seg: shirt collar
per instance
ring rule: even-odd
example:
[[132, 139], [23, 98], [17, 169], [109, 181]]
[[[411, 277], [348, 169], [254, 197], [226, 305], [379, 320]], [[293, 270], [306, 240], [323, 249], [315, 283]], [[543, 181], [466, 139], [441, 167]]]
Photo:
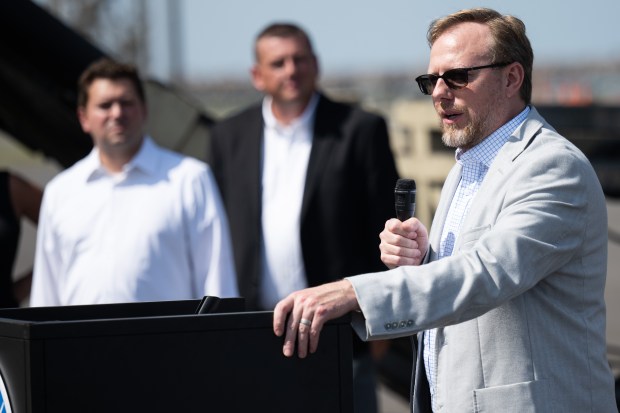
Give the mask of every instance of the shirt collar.
[[155, 174], [157, 170], [157, 146], [150, 136], [145, 136], [142, 146], [132, 160], [125, 165], [124, 170], [128, 171], [132, 169], [137, 169], [151, 175]]
[[[139, 170], [151, 175], [155, 173], [157, 169], [157, 146], [149, 135], [145, 136], [142, 144], [139, 150], [133, 158], [128, 163], [124, 165], [121, 174], [126, 174], [133, 170]], [[86, 182], [100, 178], [109, 174], [101, 163], [99, 155], [99, 149], [95, 146], [85, 159], [83, 165], [85, 173], [85, 180]]]
[[267, 128], [282, 130], [295, 130], [302, 127], [307, 127], [311, 124], [319, 99], [319, 94], [315, 92], [312, 96], [308, 104], [301, 115], [288, 125], [283, 125], [277, 120], [273, 114], [272, 108], [273, 98], [268, 95], [263, 99], [262, 112], [264, 121]]
[[457, 162], [465, 163], [474, 162], [481, 163], [489, 167], [499, 151], [512, 134], [527, 117], [530, 111], [529, 104], [525, 109], [471, 149], [464, 151], [460, 148], [457, 148], [455, 155]]

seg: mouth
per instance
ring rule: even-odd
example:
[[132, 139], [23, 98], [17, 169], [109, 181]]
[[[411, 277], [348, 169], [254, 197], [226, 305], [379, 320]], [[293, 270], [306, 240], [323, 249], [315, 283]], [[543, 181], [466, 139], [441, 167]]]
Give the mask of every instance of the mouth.
[[291, 91], [296, 91], [300, 89], [300, 83], [296, 81], [290, 81], [286, 83], [285, 82], [284, 88], [287, 90]]
[[107, 125], [109, 131], [113, 133], [124, 133], [127, 129], [126, 125], [121, 123], [115, 123]]
[[456, 105], [452, 102], [438, 101], [440, 102], [435, 102], [435, 107], [436, 111], [439, 116], [442, 123], [446, 123], [451, 124], [456, 122], [465, 115], [466, 111], [462, 106]]
[[114, 129], [109, 132], [109, 136], [111, 137], [124, 138], [127, 134], [125, 130], [123, 129]]
[[452, 111], [441, 111], [439, 114], [442, 120], [451, 123], [456, 121], [462, 114], [462, 112]]

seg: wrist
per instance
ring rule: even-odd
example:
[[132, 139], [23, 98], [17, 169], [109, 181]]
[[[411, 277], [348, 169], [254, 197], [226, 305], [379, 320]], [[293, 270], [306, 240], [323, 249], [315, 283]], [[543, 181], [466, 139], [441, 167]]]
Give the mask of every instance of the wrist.
[[342, 293], [345, 298], [348, 305], [350, 311], [354, 311], [361, 312], [361, 310], [355, 290], [352, 283], [348, 279], [344, 279], [340, 282], [342, 282]]

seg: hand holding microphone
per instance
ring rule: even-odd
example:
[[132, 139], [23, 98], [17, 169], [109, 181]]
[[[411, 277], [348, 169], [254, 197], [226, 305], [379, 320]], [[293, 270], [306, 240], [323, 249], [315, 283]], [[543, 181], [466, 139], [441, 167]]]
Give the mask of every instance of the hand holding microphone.
[[382, 261], [389, 269], [405, 265], [420, 265], [428, 248], [428, 233], [424, 225], [418, 219], [410, 219], [414, 216], [415, 210], [416, 184], [414, 180], [408, 179], [400, 179], [396, 181], [395, 192], [395, 207], [397, 219], [391, 219], [386, 222], [384, 230], [380, 234], [381, 243], [380, 248]]

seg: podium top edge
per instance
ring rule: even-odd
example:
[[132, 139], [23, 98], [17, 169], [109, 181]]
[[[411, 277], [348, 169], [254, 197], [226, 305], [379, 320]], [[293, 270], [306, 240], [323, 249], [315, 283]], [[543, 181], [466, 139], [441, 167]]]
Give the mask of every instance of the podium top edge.
[[[273, 311], [225, 311], [207, 314], [195, 314], [196, 307], [201, 300], [184, 300], [178, 301], [110, 304], [56, 307], [35, 307], [19, 309], [0, 309], [0, 337], [27, 339], [94, 336], [128, 334], [128, 335], [191, 331], [245, 329], [250, 328], [271, 329], [273, 324]], [[344, 316], [327, 324], [348, 324], [351, 316]]]

